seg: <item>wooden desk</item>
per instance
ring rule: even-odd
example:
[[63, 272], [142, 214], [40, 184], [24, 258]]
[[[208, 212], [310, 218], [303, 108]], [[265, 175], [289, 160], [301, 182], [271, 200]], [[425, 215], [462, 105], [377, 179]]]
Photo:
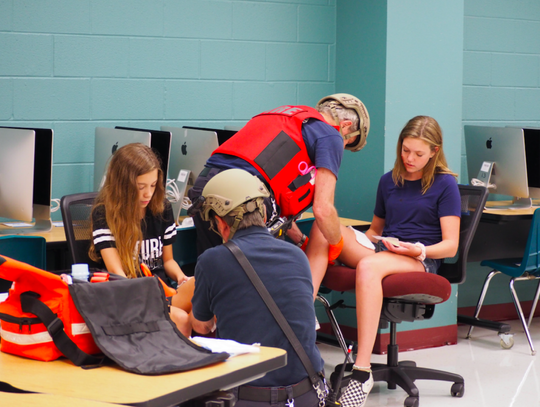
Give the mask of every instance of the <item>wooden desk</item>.
[[511, 202], [505, 201], [489, 201], [484, 211], [472, 242], [468, 257], [468, 262], [479, 262], [483, 260], [501, 258], [522, 257], [528, 236], [531, 221], [533, 213], [537, 207], [525, 209], [497, 209], [498, 206], [507, 205]]
[[0, 405], [5, 406], [45, 407], [71, 407], [75, 406], [80, 407], [112, 407], [117, 405], [109, 403], [105, 403], [91, 400], [79, 399], [57, 395], [45, 394], [26, 394], [8, 393], [0, 392]]
[[534, 206], [530, 208], [522, 209], [499, 209], [500, 206], [508, 205], [512, 202], [508, 201], [488, 201], [486, 207], [483, 212], [482, 221], [487, 222], [491, 221], [496, 223], [500, 223], [510, 221], [532, 219], [533, 211], [538, 208], [538, 206]]
[[[66, 239], [63, 227], [55, 227], [53, 226], [52, 230], [48, 232], [34, 233], [23, 234], [26, 236], [40, 236], [45, 238], [48, 243], [65, 243]], [[0, 229], [3, 231], [9, 230], [12, 228], [5, 227], [7, 226], [0, 225]]]
[[0, 352], [0, 381], [8, 382], [11, 386], [24, 390], [56, 395], [64, 397], [91, 400], [100, 402], [150, 406], [154, 407], [175, 405], [216, 390], [234, 387], [262, 376], [267, 372], [285, 366], [287, 362], [286, 351], [277, 348], [261, 347], [261, 352], [257, 354], [247, 354], [238, 356], [211, 366], [180, 373], [155, 376], [145, 376], [126, 372], [116, 365], [87, 370], [77, 367], [65, 359], [48, 362], [36, 361]]

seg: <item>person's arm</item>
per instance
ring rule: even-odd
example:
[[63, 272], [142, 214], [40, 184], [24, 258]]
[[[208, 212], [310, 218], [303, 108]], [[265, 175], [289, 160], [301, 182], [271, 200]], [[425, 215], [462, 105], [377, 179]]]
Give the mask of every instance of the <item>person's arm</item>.
[[318, 168], [315, 183], [315, 194], [313, 204], [313, 213], [321, 232], [330, 245], [337, 245], [341, 239], [340, 223], [336, 209], [334, 205], [334, 198], [336, 182], [336, 177], [331, 171], [325, 168]]
[[[442, 235], [442, 239], [439, 243], [425, 247], [427, 258], [437, 259], [441, 259], [455, 256], [458, 249], [459, 240], [460, 218], [457, 216], [446, 216], [439, 219], [440, 220]], [[391, 251], [400, 254], [406, 255], [412, 257], [418, 257], [422, 252], [421, 248], [412, 243], [404, 242], [400, 242], [400, 246], [396, 247], [389, 243], [384, 241], [385, 246]]]
[[293, 222], [290, 229], [288, 229], [286, 233], [289, 238], [296, 244], [300, 242], [303, 236], [302, 232], [296, 224], [297, 223]]
[[168, 277], [180, 284], [189, 279], [183, 272], [173, 256], [173, 249], [172, 245], [167, 245], [163, 247], [163, 253], [162, 257], [164, 269]]
[[460, 224], [460, 217], [456, 216], [446, 216], [440, 218], [441, 229], [442, 233], [442, 241], [434, 245], [428, 246], [426, 248], [426, 257], [436, 259], [441, 259], [455, 256], [457, 252], [459, 244]]
[[207, 334], [214, 331], [215, 329], [216, 324], [215, 317], [207, 321], [200, 321], [196, 319], [193, 315], [193, 313], [190, 313], [189, 316], [192, 328], [192, 329], [201, 334]]
[[374, 215], [369, 229], [365, 232], [366, 236], [373, 242], [375, 243], [378, 241], [372, 237], [375, 236], [380, 236], [382, 235], [385, 224], [385, 219]]
[[123, 269], [120, 257], [118, 251], [115, 247], [105, 248], [100, 250], [100, 254], [102, 258], [106, 268], [109, 273], [115, 274], [127, 277]]

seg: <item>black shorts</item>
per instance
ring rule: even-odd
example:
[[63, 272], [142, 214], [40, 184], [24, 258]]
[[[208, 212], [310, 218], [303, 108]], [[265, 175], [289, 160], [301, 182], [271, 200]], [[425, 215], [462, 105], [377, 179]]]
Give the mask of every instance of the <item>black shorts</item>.
[[[438, 268], [440, 267], [441, 261], [437, 259], [433, 259], [427, 258], [421, 262], [423, 265], [426, 272], [430, 273], [437, 274]], [[384, 244], [380, 241], [375, 244], [376, 247], [375, 252], [388, 251], [388, 250]]]

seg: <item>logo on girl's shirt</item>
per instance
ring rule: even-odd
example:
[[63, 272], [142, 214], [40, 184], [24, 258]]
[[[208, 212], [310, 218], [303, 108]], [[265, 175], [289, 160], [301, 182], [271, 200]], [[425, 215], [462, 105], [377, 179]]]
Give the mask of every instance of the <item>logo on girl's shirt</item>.
[[162, 259], [163, 249], [163, 244], [160, 237], [154, 238], [143, 240], [139, 256], [140, 261], [144, 263], [148, 266], [150, 270], [160, 267], [162, 267], [163, 263]]

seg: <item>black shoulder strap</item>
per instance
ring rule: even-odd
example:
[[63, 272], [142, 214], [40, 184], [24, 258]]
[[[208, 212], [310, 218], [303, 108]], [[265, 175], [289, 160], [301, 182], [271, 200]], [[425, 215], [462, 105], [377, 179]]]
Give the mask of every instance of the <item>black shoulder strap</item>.
[[292, 329], [266, 288], [249, 261], [239, 247], [230, 240], [224, 244], [230, 250], [244, 270], [262, 298], [291, 344], [304, 366], [313, 385], [317, 386], [320, 381], [320, 377], [314, 368], [306, 352]]
[[54, 343], [61, 352], [77, 366], [96, 365], [101, 364], [104, 358], [90, 355], [81, 350], [69, 337], [64, 330], [64, 325], [60, 318], [57, 317], [48, 306], [39, 299], [39, 294], [28, 290], [20, 295], [22, 311], [36, 315], [46, 327]]

